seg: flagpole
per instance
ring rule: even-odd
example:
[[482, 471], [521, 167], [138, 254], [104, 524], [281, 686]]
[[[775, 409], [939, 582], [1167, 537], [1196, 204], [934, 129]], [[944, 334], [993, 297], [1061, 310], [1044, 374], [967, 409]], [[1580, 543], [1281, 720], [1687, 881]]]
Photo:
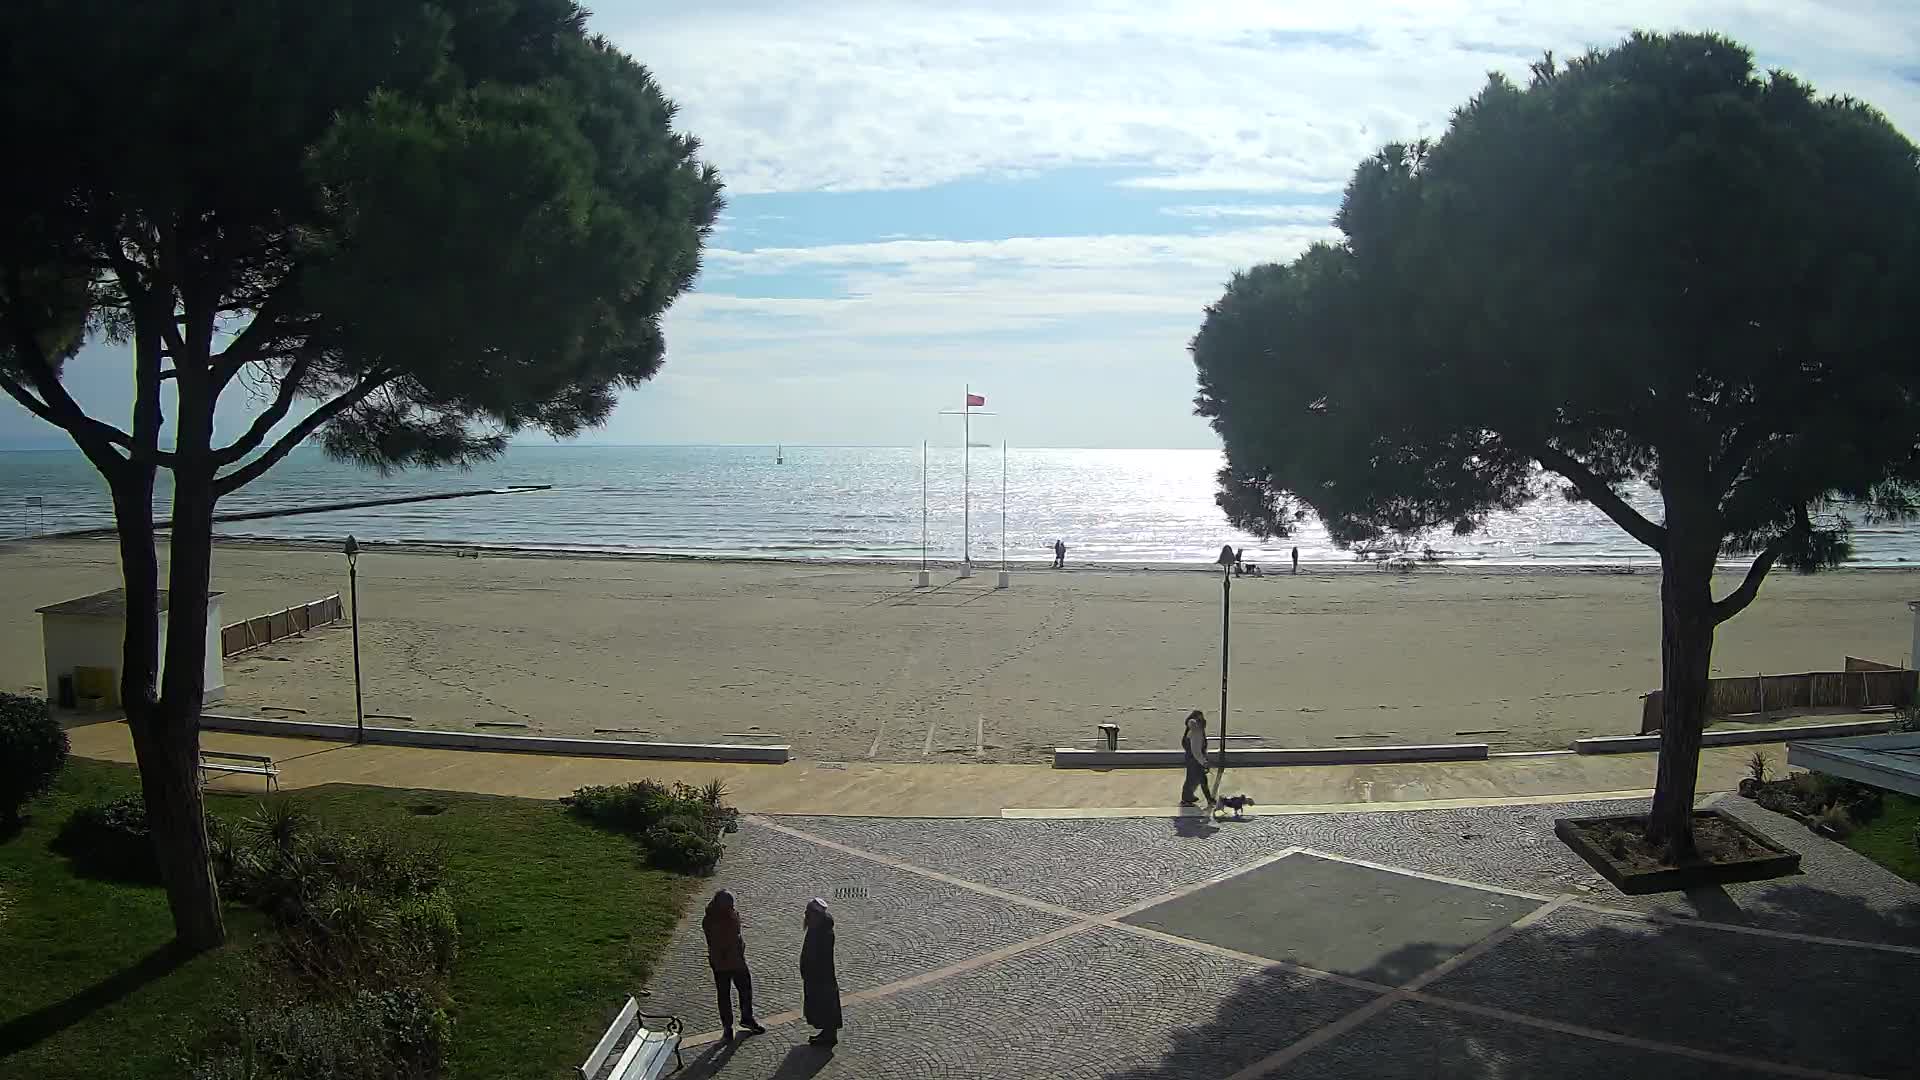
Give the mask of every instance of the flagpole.
[[931, 577], [927, 566], [928, 554], [928, 443], [923, 438], [922, 453], [922, 550], [921, 565], [915, 577], [915, 588], [928, 588], [931, 584]]
[[971, 570], [970, 547], [970, 438], [971, 392], [969, 383], [964, 389], [963, 425], [963, 577], [970, 576]]
[[1002, 456], [1002, 488], [1001, 511], [1002, 522], [1001, 537], [1001, 565], [996, 582], [996, 589], [1007, 589], [1010, 584], [1010, 575], [1007, 568], [1007, 477], [1008, 473], [1007, 460], [1007, 441], [1003, 439]]

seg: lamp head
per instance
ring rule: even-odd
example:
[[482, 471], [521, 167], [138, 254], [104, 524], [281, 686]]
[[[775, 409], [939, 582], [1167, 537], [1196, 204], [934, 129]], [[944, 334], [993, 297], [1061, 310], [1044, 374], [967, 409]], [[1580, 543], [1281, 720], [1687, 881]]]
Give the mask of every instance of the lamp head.
[[345, 541], [343, 549], [351, 564], [356, 558], [360, 550], [359, 546], [355, 537], [350, 534]]

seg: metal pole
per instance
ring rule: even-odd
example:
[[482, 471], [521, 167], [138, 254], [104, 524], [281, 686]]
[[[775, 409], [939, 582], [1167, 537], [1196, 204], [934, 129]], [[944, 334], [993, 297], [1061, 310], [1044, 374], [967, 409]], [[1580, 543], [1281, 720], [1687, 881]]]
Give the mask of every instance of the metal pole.
[[922, 470], [923, 488], [923, 532], [922, 561], [921, 568], [924, 572], [927, 568], [928, 547], [927, 458], [927, 442], [923, 440]]
[[1007, 464], [1007, 443], [1003, 438], [1003, 467], [1002, 518], [1001, 553], [1002, 551], [1001, 568], [1003, 572], [1007, 569]]
[[352, 619], [351, 626], [354, 670], [356, 715], [356, 743], [362, 743], [364, 739], [364, 718], [360, 650], [360, 641], [358, 631], [357, 573], [355, 555], [349, 555], [350, 593], [352, 608]]
[[964, 389], [963, 422], [963, 564], [970, 568], [970, 437], [971, 393], [969, 384]]
[[1221, 680], [1219, 768], [1216, 776], [1215, 797], [1221, 796], [1226, 764], [1228, 725], [1228, 682], [1230, 639], [1230, 607], [1231, 565], [1223, 565], [1222, 659], [1221, 666]]

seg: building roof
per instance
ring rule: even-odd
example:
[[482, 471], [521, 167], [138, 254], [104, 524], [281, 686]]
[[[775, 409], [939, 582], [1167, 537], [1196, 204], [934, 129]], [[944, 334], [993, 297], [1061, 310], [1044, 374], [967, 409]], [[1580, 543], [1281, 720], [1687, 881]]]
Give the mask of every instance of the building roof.
[[[73, 617], [124, 618], [126, 611], [126, 594], [124, 589], [117, 588], [43, 607], [37, 608], [35, 613]], [[167, 589], [157, 590], [158, 611], [165, 612], [169, 609], [169, 597]], [[215, 590], [208, 593], [209, 600], [222, 595]]]
[[1898, 732], [1886, 734], [1788, 742], [1788, 763], [1815, 771], [1854, 780], [1879, 788], [1920, 796], [1920, 732]]

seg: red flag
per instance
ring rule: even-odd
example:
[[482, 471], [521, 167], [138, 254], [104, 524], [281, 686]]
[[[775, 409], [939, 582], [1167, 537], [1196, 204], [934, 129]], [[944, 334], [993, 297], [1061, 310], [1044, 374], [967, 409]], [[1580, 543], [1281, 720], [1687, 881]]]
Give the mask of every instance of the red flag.
[[966, 396], [966, 406], [971, 407], [983, 406], [987, 403], [983, 395], [968, 393]]

